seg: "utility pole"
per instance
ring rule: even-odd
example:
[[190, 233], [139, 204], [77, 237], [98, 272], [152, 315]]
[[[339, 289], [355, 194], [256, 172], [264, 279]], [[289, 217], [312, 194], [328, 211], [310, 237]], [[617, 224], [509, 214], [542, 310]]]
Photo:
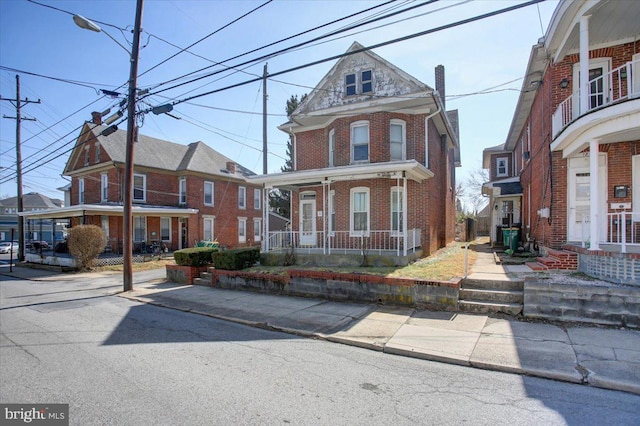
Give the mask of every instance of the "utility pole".
[[18, 221], [18, 240], [19, 244], [18, 259], [21, 263], [25, 259], [24, 222], [24, 218], [20, 214], [23, 210], [22, 177], [21, 140], [21, 120], [36, 121], [36, 118], [27, 118], [21, 116], [21, 103], [27, 104], [30, 103], [41, 103], [40, 98], [36, 101], [32, 101], [27, 98], [20, 100], [20, 80], [19, 75], [16, 75], [16, 99], [5, 99], [0, 96], [0, 100], [6, 100], [11, 102], [16, 108], [16, 117], [3, 116], [3, 118], [16, 119], [16, 163], [17, 185], [17, 199]]
[[268, 72], [267, 70], [268, 64], [265, 64], [263, 71], [263, 154], [263, 174], [267, 175], [268, 171], [267, 154], [268, 149], [267, 142], [267, 102], [268, 98], [267, 89], [267, 80]]
[[140, 40], [143, 6], [143, 0], [137, 0], [136, 12], [134, 28], [129, 84], [127, 126], [125, 161], [125, 173], [124, 194], [123, 219], [123, 290], [128, 291], [132, 290], [133, 280], [133, 222], [132, 209], [134, 158], [134, 142], [137, 137], [136, 112], [136, 91]]

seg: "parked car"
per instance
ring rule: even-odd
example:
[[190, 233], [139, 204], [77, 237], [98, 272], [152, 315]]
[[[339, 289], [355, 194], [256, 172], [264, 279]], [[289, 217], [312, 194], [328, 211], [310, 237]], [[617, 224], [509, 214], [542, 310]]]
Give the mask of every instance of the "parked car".
[[33, 241], [26, 243], [25, 247], [29, 250], [36, 251], [40, 251], [38, 250], [43, 249], [44, 250], [49, 249], [49, 244], [47, 241], [41, 240], [43, 241]]
[[9, 253], [12, 251], [17, 254], [19, 247], [19, 243], [14, 241], [12, 242], [1, 242], [0, 245], [0, 253]]

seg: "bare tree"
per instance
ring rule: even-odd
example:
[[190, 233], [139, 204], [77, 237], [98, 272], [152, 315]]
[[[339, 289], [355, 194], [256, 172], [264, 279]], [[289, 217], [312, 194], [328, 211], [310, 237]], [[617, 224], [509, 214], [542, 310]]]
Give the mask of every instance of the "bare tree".
[[482, 168], [472, 169], [457, 187], [457, 197], [464, 200], [466, 204], [471, 206], [474, 215], [477, 215], [478, 211], [482, 209], [488, 202], [488, 198], [482, 194], [482, 186], [489, 181], [488, 170]]

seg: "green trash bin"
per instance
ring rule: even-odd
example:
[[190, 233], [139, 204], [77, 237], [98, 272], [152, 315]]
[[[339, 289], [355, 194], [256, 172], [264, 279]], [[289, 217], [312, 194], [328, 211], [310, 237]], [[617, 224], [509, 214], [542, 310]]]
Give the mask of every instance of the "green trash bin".
[[518, 246], [519, 228], [502, 228], [503, 236], [503, 242], [505, 246], [506, 246], [515, 252]]

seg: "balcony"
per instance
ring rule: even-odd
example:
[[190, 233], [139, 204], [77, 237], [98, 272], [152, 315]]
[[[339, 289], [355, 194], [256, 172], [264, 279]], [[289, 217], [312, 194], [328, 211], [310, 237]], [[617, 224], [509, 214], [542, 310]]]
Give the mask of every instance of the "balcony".
[[553, 138], [560, 134], [569, 124], [588, 113], [618, 103], [635, 98], [640, 97], [640, 60], [636, 60], [625, 64], [607, 73], [597, 77], [589, 81], [589, 99], [587, 111], [580, 112], [580, 94], [579, 90], [574, 91], [571, 95], [559, 104], [552, 117], [552, 128]]

